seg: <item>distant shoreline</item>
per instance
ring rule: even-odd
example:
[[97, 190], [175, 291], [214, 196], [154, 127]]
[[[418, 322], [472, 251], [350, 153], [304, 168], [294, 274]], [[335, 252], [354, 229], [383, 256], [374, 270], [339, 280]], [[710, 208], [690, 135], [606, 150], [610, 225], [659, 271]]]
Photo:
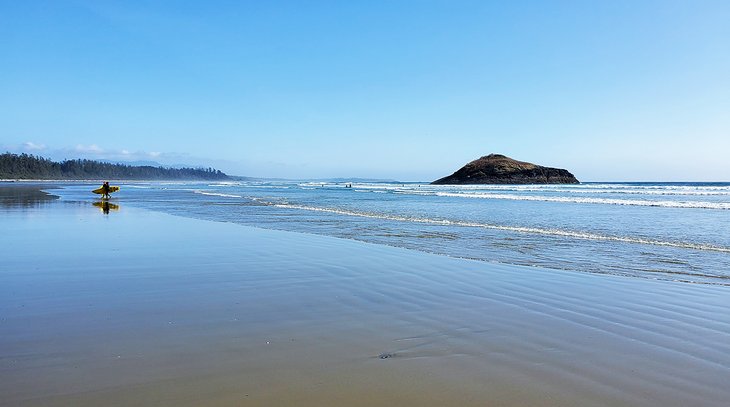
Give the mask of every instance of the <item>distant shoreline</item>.
[[97, 183], [105, 181], [120, 183], [154, 182], [177, 182], [181, 183], [190, 182], [200, 182], [221, 181], [219, 180], [210, 180], [192, 179], [188, 180], [178, 179], [132, 179], [97, 178], [93, 179], [0, 179], [0, 183], [22, 183], [27, 182], [31, 183], [42, 182], [58, 182], [81, 183]]
[[82, 159], [72, 159], [58, 162], [43, 157], [26, 154], [0, 153], [0, 179], [33, 179], [56, 180], [76, 179], [155, 180], [228, 180], [232, 178], [221, 171], [211, 167], [205, 168], [176, 168], [144, 165], [138, 166], [119, 163], [111, 163], [94, 160]]
[[[0, 183], [31, 182], [70, 182], [79, 183], [86, 182], [93, 183], [106, 181], [113, 182], [135, 183], [136, 182], [204, 182], [210, 181], [229, 182], [288, 182], [341, 183], [349, 182], [354, 183], [412, 184], [429, 185], [430, 181], [358, 181], [354, 178], [353, 181], [334, 181], [303, 179], [281, 179], [253, 178], [237, 179], [233, 175], [230, 179], [222, 180], [188, 179], [123, 179], [107, 178], [69, 179], [45, 179], [41, 178], [31, 179], [22, 179], [12, 178], [0, 179]], [[685, 186], [701, 185], [704, 186], [727, 186], [730, 181], [581, 181], [581, 185], [634, 185], [655, 184]], [[505, 186], [513, 185], [516, 186], [545, 185], [543, 184], [470, 184], [466, 187], [472, 187], [496, 185]], [[563, 184], [551, 184], [555, 187]], [[460, 185], [448, 185], [457, 187]], [[569, 186], [574, 184], [564, 184]]]

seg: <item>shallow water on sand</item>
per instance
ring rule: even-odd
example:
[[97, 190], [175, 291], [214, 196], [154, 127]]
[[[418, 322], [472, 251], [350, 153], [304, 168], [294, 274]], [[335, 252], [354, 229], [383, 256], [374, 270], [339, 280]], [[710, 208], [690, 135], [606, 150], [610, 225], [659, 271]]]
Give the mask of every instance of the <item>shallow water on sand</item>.
[[[259, 227], [328, 235], [483, 261], [544, 267], [556, 269], [698, 283], [730, 285], [730, 183], [636, 183], [630, 184], [435, 186], [419, 184], [354, 184], [349, 188], [343, 183], [249, 182], [209, 183], [127, 183], [115, 197], [122, 203], [184, 216], [236, 223]], [[89, 192], [91, 185], [72, 185], [53, 192], [66, 200], [87, 201], [95, 199]]]
[[730, 369], [730, 299], [724, 287], [564, 272], [455, 259], [384, 246], [188, 219], [135, 209], [120, 202], [116, 211], [105, 211], [89, 202], [60, 201], [41, 208], [0, 207], [0, 330], [0, 405], [178, 405], [291, 405], [314, 406], [358, 405], [635, 406], [725, 406], [730, 397], [726, 383]]

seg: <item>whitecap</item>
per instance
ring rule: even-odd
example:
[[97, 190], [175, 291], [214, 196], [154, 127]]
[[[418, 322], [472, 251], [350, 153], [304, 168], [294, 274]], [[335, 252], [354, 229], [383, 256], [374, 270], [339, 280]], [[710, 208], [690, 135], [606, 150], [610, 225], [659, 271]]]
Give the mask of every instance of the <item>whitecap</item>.
[[554, 236], [588, 240], [609, 241], [690, 249], [730, 253], [730, 247], [688, 242], [663, 241], [638, 237], [604, 235], [590, 232], [573, 231], [554, 228], [543, 228], [501, 225], [462, 221], [455, 221], [444, 219], [421, 218], [382, 214], [341, 209], [281, 203], [268, 202], [259, 199], [258, 201], [266, 205], [274, 207], [331, 213], [335, 214], [396, 221], [442, 225], [481, 228], [514, 232]]

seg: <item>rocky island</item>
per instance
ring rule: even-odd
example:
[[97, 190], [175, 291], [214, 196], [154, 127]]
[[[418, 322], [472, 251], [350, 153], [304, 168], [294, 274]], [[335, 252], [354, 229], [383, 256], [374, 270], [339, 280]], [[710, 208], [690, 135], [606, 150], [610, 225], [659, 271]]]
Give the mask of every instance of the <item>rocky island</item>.
[[498, 154], [489, 154], [467, 164], [451, 175], [431, 182], [435, 185], [482, 184], [575, 184], [579, 183], [572, 173], [564, 169], [552, 168], [515, 160], [506, 156]]

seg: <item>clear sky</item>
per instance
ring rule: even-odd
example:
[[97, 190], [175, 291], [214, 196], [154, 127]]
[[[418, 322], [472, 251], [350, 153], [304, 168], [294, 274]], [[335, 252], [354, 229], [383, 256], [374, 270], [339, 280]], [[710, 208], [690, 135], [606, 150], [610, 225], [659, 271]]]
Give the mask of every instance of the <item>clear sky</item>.
[[103, 158], [117, 160], [151, 160], [165, 164], [212, 165], [234, 175], [281, 177], [368, 177], [426, 181], [447, 175], [468, 161], [493, 152], [544, 165], [568, 168], [581, 180], [730, 181], [730, 1], [582, 1], [249, 1], [0, 1], [0, 150], [26, 152], [53, 158]]

